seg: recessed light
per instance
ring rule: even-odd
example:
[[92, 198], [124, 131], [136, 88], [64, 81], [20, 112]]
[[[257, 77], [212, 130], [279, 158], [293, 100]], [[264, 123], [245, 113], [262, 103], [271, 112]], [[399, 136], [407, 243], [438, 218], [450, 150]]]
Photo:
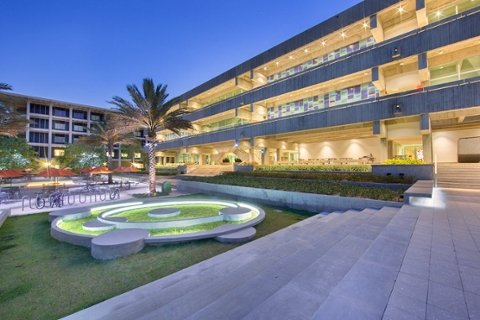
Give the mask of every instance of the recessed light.
[[368, 72], [364, 72], [364, 75], [368, 75]]
[[398, 9], [398, 13], [399, 11], [400, 13], [404, 12], [404, 8], [403, 7], [399, 7]]
[[267, 70], [267, 67], [264, 67], [264, 70]]
[[304, 52], [307, 53], [308, 51], [308, 49], [305, 49]]
[[276, 63], [277, 67], [279, 64], [278, 60]]
[[326, 43], [327, 42], [323, 41], [321, 43], [324, 47]]
[[369, 27], [368, 26], [368, 25], [365, 21], [363, 24], [364, 29], [365, 28]]
[[440, 69], [443, 69], [443, 66], [440, 66]]
[[289, 59], [293, 59], [293, 56], [289, 56]]
[[443, 51], [439, 51], [439, 54], [443, 54]]
[[342, 80], [342, 82], [345, 82], [345, 80]]
[[403, 66], [405, 64], [402, 62], [401, 61], [400, 66]]
[[437, 11], [436, 15], [439, 16], [441, 16], [441, 12], [439, 11]]
[[342, 31], [341, 36], [343, 38], [345, 38], [346, 35], [345, 32]]

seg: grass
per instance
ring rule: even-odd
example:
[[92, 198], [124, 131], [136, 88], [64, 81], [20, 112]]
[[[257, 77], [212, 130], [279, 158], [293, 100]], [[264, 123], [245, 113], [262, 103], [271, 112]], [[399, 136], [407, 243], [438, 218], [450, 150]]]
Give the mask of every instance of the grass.
[[[237, 247], [239, 244], [225, 244], [212, 240], [201, 240], [189, 243], [167, 245], [159, 247], [147, 247], [137, 254], [114, 260], [101, 261], [93, 258], [88, 248], [81, 247], [59, 242], [51, 238], [47, 212], [33, 215], [12, 217], [8, 218], [0, 229], [0, 277], [0, 319], [54, 319], [62, 317], [153, 281]], [[311, 213], [263, 205], [259, 205], [266, 211], [266, 219], [257, 227], [257, 239], [311, 216]], [[5, 238], [13, 235], [13, 239]]]

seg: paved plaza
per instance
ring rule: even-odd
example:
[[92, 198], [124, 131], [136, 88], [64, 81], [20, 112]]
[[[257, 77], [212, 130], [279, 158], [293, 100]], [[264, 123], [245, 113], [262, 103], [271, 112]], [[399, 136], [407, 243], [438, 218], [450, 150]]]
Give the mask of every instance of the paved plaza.
[[432, 199], [413, 198], [412, 204], [397, 208], [370, 209], [331, 214], [325, 217], [318, 215], [215, 257], [71, 315], [67, 319], [476, 319], [480, 317], [480, 191], [436, 188]]

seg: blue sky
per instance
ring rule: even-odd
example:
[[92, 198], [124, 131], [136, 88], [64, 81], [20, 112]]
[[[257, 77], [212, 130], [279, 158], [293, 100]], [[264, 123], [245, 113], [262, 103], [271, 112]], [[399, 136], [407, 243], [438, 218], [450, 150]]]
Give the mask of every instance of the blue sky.
[[179, 95], [201, 84], [231, 68], [360, 2], [356, 0], [329, 1], [309, 0], [276, 1], [271, 0], [123, 0], [7, 0], [2, 2], [0, 17], [0, 62], [0, 81], [12, 85], [15, 93], [108, 108], [112, 107], [106, 101], [117, 95], [128, 99], [126, 84], [140, 85], [144, 77], [151, 77], [157, 83], [167, 84], [171, 97]]

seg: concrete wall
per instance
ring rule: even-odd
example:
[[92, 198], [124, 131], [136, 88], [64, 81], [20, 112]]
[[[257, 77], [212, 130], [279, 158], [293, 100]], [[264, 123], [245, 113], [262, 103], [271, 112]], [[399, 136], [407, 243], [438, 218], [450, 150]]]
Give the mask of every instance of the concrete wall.
[[371, 153], [378, 157], [380, 153], [380, 138], [368, 138], [366, 139], [355, 139], [339, 141], [329, 141], [316, 143], [300, 144], [299, 147], [299, 159], [311, 159], [334, 158], [360, 158]]
[[403, 203], [365, 199], [302, 193], [286, 191], [270, 190], [246, 187], [241, 187], [225, 185], [220, 185], [197, 182], [179, 180], [177, 183], [177, 190], [187, 192], [198, 192], [215, 195], [222, 195], [232, 197], [237, 200], [241, 200], [245, 199], [251, 201], [313, 212], [333, 211], [337, 210], [346, 211], [351, 209], [362, 210], [366, 208], [372, 208], [379, 209], [385, 206], [402, 207]]
[[400, 174], [404, 174], [404, 176], [415, 176], [419, 180], [433, 180], [433, 164], [408, 165], [388, 165], [372, 164], [372, 174], [385, 175], [390, 174], [394, 176], [399, 176]]
[[437, 162], [457, 162], [458, 139], [464, 138], [480, 136], [480, 129], [467, 129], [465, 130], [453, 130], [437, 131], [432, 133], [432, 141], [434, 154], [437, 154]]
[[10, 216], [11, 211], [10, 207], [9, 209], [4, 209], [0, 210], [0, 227], [2, 226], [6, 219]]

